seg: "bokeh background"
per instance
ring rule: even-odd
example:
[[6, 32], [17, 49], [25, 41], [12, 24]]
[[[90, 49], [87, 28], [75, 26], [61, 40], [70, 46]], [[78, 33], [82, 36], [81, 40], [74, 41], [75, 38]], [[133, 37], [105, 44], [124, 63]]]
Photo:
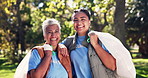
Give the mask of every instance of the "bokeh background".
[[148, 78], [148, 0], [0, 0], [0, 78], [13, 78], [14, 73], [17, 66], [29, 50], [34, 46], [39, 45], [43, 45], [44, 41], [42, 34], [42, 30], [41, 26], [42, 22], [48, 18], [54, 18], [61, 22], [60, 23], [62, 27], [62, 31], [61, 40], [62, 40], [67, 37], [73, 35], [75, 32], [71, 21], [71, 17], [74, 10], [77, 9], [83, 8], [88, 9], [91, 15], [91, 29], [97, 31], [110, 33], [120, 39], [124, 45], [130, 52], [133, 59], [134, 64], [136, 68], [137, 76], [137, 78]]

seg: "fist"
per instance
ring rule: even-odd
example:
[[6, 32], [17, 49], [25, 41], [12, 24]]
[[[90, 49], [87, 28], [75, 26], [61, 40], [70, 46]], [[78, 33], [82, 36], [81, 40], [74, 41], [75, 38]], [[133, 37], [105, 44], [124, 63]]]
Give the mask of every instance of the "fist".
[[53, 51], [52, 45], [51, 47], [49, 44], [44, 44], [43, 46], [45, 51], [49, 50], [52, 51]]
[[90, 42], [94, 47], [97, 43], [98, 45], [98, 36], [93, 32], [91, 33], [89, 33], [88, 36], [90, 36]]

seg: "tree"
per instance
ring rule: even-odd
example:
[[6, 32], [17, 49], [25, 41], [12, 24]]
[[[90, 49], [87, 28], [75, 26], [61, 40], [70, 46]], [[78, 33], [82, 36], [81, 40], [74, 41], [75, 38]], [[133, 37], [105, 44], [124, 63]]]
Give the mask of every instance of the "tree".
[[93, 2], [91, 2], [91, 6], [89, 6], [90, 12], [92, 16], [92, 25], [94, 30], [98, 31], [102, 32], [100, 31], [108, 32], [113, 34], [112, 29], [113, 21], [112, 17], [113, 19], [113, 14], [115, 6], [114, 7], [115, 3], [114, 0], [102, 0], [104, 1], [101, 0], [94, 2], [94, 0], [90, 0]]
[[51, 1], [43, 0], [1, 0], [0, 9], [0, 16], [3, 18], [0, 18], [0, 34], [1, 38], [0, 41], [3, 43], [0, 43], [3, 51], [5, 51], [5, 54], [6, 52], [8, 57], [12, 56], [11, 57], [10, 60], [13, 60], [14, 62], [18, 62], [14, 59], [18, 59], [21, 60], [23, 56], [22, 55], [26, 52], [24, 52], [28, 47], [29, 49], [36, 45], [41, 45], [44, 43], [43, 39], [41, 26], [43, 21], [48, 18], [54, 18], [61, 22], [60, 23], [62, 27], [62, 36], [61, 40], [62, 40], [68, 36], [73, 35], [75, 31], [71, 22], [71, 18], [72, 14], [75, 9], [84, 8], [88, 9], [92, 15], [92, 20], [93, 18], [92, 24], [93, 28], [97, 30], [98, 31], [112, 32], [111, 28], [113, 24], [114, 1], [115, 0], [90, 0], [88, 3], [88, 0], [73, 0], [75, 1], [67, 0], [49, 0]]
[[14, 1], [15, 3], [15, 0], [11, 1], [6, 1], [4, 0], [0, 2], [1, 3], [0, 5], [1, 9], [0, 7], [0, 14], [1, 12], [0, 16], [1, 16], [0, 22], [1, 20], [0, 25], [1, 25], [0, 27], [2, 32], [1, 33], [2, 36], [1, 39], [2, 44], [1, 42], [1, 48], [2, 46], [1, 51], [2, 49], [4, 53], [8, 58], [14, 60], [12, 61], [13, 63], [16, 58], [14, 57], [15, 55], [14, 51], [15, 52], [16, 50], [16, 41], [15, 43], [16, 37], [15, 39], [16, 35], [14, 35], [16, 32], [17, 28], [13, 20], [14, 19], [10, 19], [13, 17], [13, 13], [9, 12], [12, 11], [13, 11], [14, 8], [12, 7], [13, 3]]
[[115, 35], [118, 39], [119, 37], [119, 41], [120, 39], [122, 43], [126, 46], [126, 42], [125, 35], [126, 34], [125, 31], [125, 21], [124, 23], [125, 19], [125, 0], [115, 0], [116, 4], [116, 7], [114, 15], [114, 21]]
[[147, 49], [148, 45], [148, 4], [147, 6], [148, 2], [147, 0], [136, 0], [134, 1], [129, 3], [128, 7], [127, 8], [127, 12], [126, 16], [127, 14], [126, 21], [126, 28], [128, 32], [127, 38], [128, 38], [129, 45], [132, 45], [137, 44], [139, 47], [139, 51], [142, 55], [144, 57], [148, 57], [148, 47]]
[[[26, 10], [25, 4], [20, 0], [5, 0], [0, 2], [1, 4], [0, 3], [1, 9], [0, 7], [1, 14], [0, 14], [2, 18], [0, 19], [1, 23], [0, 21], [1, 27], [0, 25], [1, 31], [4, 31], [0, 34], [3, 34], [1, 39], [2, 43], [1, 42], [2, 46], [2, 49], [8, 58], [12, 63], [17, 62], [17, 58], [21, 59], [19, 61], [23, 58], [23, 51], [25, 51], [26, 50], [25, 45], [25, 29], [29, 24], [27, 23], [29, 23], [27, 19], [23, 18], [23, 21], [21, 17], [23, 17], [22, 15], [26, 13], [27, 12], [29, 11], [23, 11]], [[20, 54], [18, 53], [19, 51], [20, 49]], [[29, 14], [28, 12], [27, 14]]]

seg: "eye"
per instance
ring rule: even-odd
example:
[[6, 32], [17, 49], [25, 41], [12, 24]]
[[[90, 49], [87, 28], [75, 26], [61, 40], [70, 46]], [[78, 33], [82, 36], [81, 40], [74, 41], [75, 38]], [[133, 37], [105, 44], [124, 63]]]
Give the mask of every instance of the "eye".
[[81, 19], [81, 21], [85, 21], [87, 19]]
[[75, 22], [79, 20], [76, 18], [73, 19], [74, 23]]
[[59, 33], [59, 30], [56, 30], [55, 33]]
[[79, 20], [75, 19], [73, 21], [75, 22]]
[[47, 34], [51, 34], [52, 32], [51, 31], [47, 31]]

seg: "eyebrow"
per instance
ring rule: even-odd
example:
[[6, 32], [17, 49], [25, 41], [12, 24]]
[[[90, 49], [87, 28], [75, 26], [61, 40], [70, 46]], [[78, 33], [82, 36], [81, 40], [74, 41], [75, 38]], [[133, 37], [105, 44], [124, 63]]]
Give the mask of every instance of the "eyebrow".
[[83, 17], [79, 17], [82, 18], [87, 18], [85, 16], [81, 16]]
[[[81, 16], [83, 17], [79, 17], [82, 18], [87, 18], [85, 16]], [[78, 18], [73, 18], [76, 19]]]
[[[48, 29], [45, 31], [52, 31], [52, 29]], [[54, 29], [57, 30], [59, 31], [59, 29]]]

